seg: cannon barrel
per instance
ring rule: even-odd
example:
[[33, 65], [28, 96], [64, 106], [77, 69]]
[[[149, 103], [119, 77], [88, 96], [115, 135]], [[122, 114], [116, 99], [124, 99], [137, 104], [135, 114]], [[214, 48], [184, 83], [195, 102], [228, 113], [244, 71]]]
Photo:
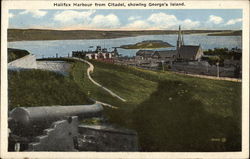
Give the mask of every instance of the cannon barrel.
[[62, 119], [63, 118], [69, 116], [77, 116], [81, 119], [96, 117], [99, 117], [101, 114], [103, 109], [102, 105], [98, 104], [95, 104], [91, 105], [85, 105], [65, 106], [52, 106], [32, 107], [18, 107], [14, 109], [10, 112], [10, 118], [16, 122], [17, 122], [25, 126], [28, 126], [38, 122], [40, 123], [45, 122], [45, 123]]

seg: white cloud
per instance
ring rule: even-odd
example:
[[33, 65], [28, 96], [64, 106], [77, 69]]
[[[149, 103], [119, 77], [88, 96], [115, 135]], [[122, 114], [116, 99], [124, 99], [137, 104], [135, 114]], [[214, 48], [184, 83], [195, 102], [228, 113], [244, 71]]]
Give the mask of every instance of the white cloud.
[[9, 13], [9, 18], [13, 18], [15, 15], [13, 13]]
[[92, 20], [90, 24], [92, 27], [99, 28], [117, 28], [121, 25], [119, 19], [116, 15], [112, 14], [108, 14], [110, 15], [96, 15]]
[[168, 28], [172, 28], [177, 25], [178, 25], [179, 21], [178, 20], [174, 15], [170, 15], [163, 13], [154, 13], [150, 15], [147, 20], [150, 24], [153, 24], [151, 25], [160, 28], [158, 29]]
[[207, 23], [219, 24], [223, 22], [223, 18], [219, 17], [220, 16], [210, 15], [208, 20]]
[[130, 21], [137, 20], [141, 18], [140, 16], [131, 16], [127, 19]]
[[239, 22], [242, 22], [242, 19], [240, 18], [236, 19], [232, 19], [228, 21], [225, 25], [233, 25]]
[[131, 23], [130, 23], [123, 28], [130, 29], [146, 29], [150, 27], [150, 26], [146, 21], [140, 20], [136, 20], [138, 21], [135, 21]]
[[32, 16], [32, 17], [36, 18], [40, 18], [46, 15], [48, 13], [46, 11], [36, 10], [25, 10], [25, 11], [18, 13], [22, 15], [25, 14], [31, 14]]
[[197, 27], [200, 26], [200, 22], [198, 21], [193, 21], [189, 19], [185, 19], [184, 21], [181, 21], [181, 25], [182, 25], [184, 29], [192, 29]]
[[84, 24], [89, 23], [90, 19], [91, 21], [90, 16], [93, 15], [95, 12], [95, 10], [83, 11], [84, 12], [70, 10], [66, 10], [68, 11], [58, 12], [56, 13], [53, 18], [56, 21], [58, 21], [62, 23], [76, 23], [78, 19], [79, 20], [82, 20]]
[[200, 23], [199, 21], [193, 21], [190, 19], [180, 20], [179, 21], [175, 15], [170, 15], [165, 13], [161, 13], [161, 12], [159, 13], [154, 13], [149, 16], [146, 20], [140, 20], [134, 21], [128, 24], [125, 28], [132, 29], [175, 29], [179, 26], [177, 25], [182, 25], [184, 29], [192, 29], [197, 27], [201, 24]]

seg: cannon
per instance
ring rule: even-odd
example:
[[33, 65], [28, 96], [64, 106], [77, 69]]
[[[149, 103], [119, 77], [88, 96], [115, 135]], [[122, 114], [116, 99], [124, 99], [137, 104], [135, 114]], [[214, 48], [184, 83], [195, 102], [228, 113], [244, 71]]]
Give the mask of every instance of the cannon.
[[58, 120], [62, 119], [68, 116], [78, 116], [79, 119], [84, 119], [89, 118], [96, 117], [100, 116], [103, 110], [103, 109], [102, 105], [98, 104], [95, 104], [91, 105], [85, 105], [65, 106], [54, 106], [34, 107], [18, 107], [14, 109], [10, 112], [10, 119], [19, 124], [26, 127], [39, 123], [49, 123]]
[[[10, 111], [8, 123], [9, 131], [9, 135], [8, 150], [11, 151], [134, 151], [138, 150], [137, 141], [137, 136], [136, 132], [115, 127], [114, 127], [108, 123], [102, 113], [103, 109], [102, 105], [97, 103], [92, 105], [59, 106], [29, 107], [18, 107]], [[96, 125], [92, 125], [87, 122], [80, 122], [84, 119], [88, 119], [91, 118], [99, 118], [100, 122]]]
[[[76, 141], [72, 142], [74, 141], [78, 134], [78, 120], [86, 119], [96, 117], [102, 117], [102, 113], [103, 109], [102, 105], [98, 104], [91, 105], [85, 105], [63, 106], [53, 106], [31, 107], [18, 107], [9, 112], [8, 126], [10, 131], [9, 138], [9, 150], [13, 151], [17, 149], [20, 151], [31, 149], [29, 150], [50, 150], [54, 147], [56, 147], [56, 150], [63, 150], [70, 147], [69, 151], [75, 149], [74, 145]], [[43, 138], [47, 138], [47, 143], [46, 141], [44, 144]], [[15, 147], [20, 147], [16, 149]], [[19, 144], [20, 146], [16, 146]], [[38, 141], [38, 143], [35, 142]]]

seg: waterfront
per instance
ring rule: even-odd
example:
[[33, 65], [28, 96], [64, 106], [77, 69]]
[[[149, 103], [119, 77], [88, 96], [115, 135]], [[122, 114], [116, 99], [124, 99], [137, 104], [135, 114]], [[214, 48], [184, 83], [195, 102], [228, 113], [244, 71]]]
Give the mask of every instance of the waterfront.
[[[118, 47], [122, 45], [134, 44], [146, 40], [162, 40], [169, 43], [174, 46], [176, 46], [177, 35], [144, 35], [146, 36], [127, 37], [123, 38], [109, 39], [102, 39], [80, 40], [55, 40], [33, 41], [24, 41], [8, 42], [8, 48], [13, 48], [24, 49], [37, 56], [37, 58], [46, 57], [52, 57], [57, 55], [60, 56], [66, 56], [71, 55], [72, 51], [77, 50], [88, 50], [95, 49], [95, 46], [99, 45], [105, 47], [109, 50], [113, 50], [112, 47]], [[223, 48], [225, 47], [230, 49], [236, 47], [242, 48], [242, 36], [208, 36], [205, 34], [193, 34], [191, 35], [184, 35], [184, 40], [186, 45], [195, 45], [200, 44], [204, 50], [216, 48]], [[130, 49], [132, 50], [126, 49], [118, 48], [118, 52], [124, 56], [134, 56], [139, 49]], [[167, 48], [158, 49], [158, 50], [163, 50]], [[167, 49], [176, 49], [174, 47]]]

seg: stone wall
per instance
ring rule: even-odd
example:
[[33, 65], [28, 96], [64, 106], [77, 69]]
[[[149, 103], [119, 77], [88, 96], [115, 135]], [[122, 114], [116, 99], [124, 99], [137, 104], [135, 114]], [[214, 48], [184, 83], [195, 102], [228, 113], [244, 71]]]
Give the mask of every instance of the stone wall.
[[113, 152], [126, 151], [124, 152], [131, 151], [138, 151], [138, 141], [136, 132], [130, 130], [118, 128], [115, 128], [109, 125], [79, 125], [78, 129], [80, 134], [78, 144], [79, 142], [79, 148], [78, 146], [79, 151], [96, 151], [109, 152]]
[[36, 59], [35, 55], [30, 54], [28, 55], [27, 55], [21, 58], [16, 60], [9, 63], [8, 64], [8, 68], [11, 69], [21, 69], [19, 68], [28, 69], [36, 69], [37, 67]]

